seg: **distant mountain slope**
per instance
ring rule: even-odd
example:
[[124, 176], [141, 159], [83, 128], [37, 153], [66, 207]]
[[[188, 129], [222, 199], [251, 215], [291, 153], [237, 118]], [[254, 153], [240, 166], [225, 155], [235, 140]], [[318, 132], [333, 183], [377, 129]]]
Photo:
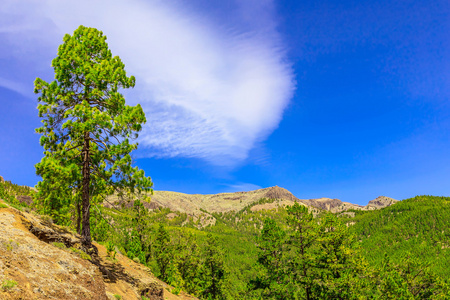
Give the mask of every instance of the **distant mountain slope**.
[[379, 197], [373, 200], [369, 201], [368, 205], [364, 206], [359, 205], [346, 202], [342, 202], [341, 200], [337, 199], [324, 198], [305, 200], [299, 200], [304, 204], [325, 210], [335, 213], [344, 211], [352, 209], [357, 210], [371, 210], [380, 209], [394, 204], [398, 202], [398, 200], [383, 196], [379, 196]]
[[262, 198], [286, 200], [293, 202], [298, 200], [294, 195], [287, 190], [280, 187], [276, 186], [247, 192], [224, 193], [216, 194], [208, 194], [204, 195], [200, 194], [186, 194], [174, 192], [162, 191], [154, 191], [154, 194], [151, 198], [153, 202], [163, 207], [168, 207], [172, 210], [184, 212], [192, 215], [205, 210], [211, 213], [216, 213], [234, 211], [238, 211], [249, 205], [256, 202]]
[[[370, 262], [381, 263], [385, 252], [389, 253], [391, 258], [396, 261], [409, 252], [420, 258], [424, 263], [428, 263], [431, 269], [445, 278], [450, 278], [450, 197], [418, 196], [413, 198], [400, 201], [394, 205], [381, 210], [376, 210], [368, 212], [357, 212], [355, 217], [348, 220], [355, 225], [350, 228], [359, 238], [366, 257]], [[378, 207], [391, 200], [379, 197], [369, 203], [369, 207]]]
[[332, 212], [334, 213], [344, 211], [350, 209], [364, 209], [364, 207], [359, 205], [354, 204], [347, 202], [342, 202], [342, 201], [338, 199], [322, 198], [318, 198], [320, 199], [300, 200], [304, 204]]
[[[155, 191], [151, 197], [151, 202], [143, 205], [150, 209], [163, 208], [169, 208], [171, 211], [183, 213], [193, 217], [195, 221], [199, 220], [202, 226], [214, 224], [216, 220], [212, 213], [220, 213], [237, 212], [249, 206], [254, 206], [252, 210], [274, 209], [279, 206], [287, 206], [292, 205], [295, 201], [310, 207], [329, 211], [334, 213], [345, 211], [350, 209], [361, 210], [368, 210], [379, 209], [396, 203], [398, 200], [382, 196], [370, 201], [368, 205], [364, 206], [342, 201], [338, 199], [323, 198], [313, 199], [299, 199], [293, 195], [290, 191], [281, 187], [276, 186], [247, 192], [224, 193], [214, 194], [186, 194], [178, 192], [166, 191]], [[107, 207], [111, 207], [110, 203], [116, 203], [120, 201], [117, 197], [109, 197], [108, 202], [103, 203]], [[277, 201], [270, 203], [259, 204], [258, 201], [263, 198], [268, 199], [277, 199]], [[132, 205], [131, 203], [125, 203], [128, 207]]]
[[382, 196], [372, 200], [365, 206], [344, 202], [338, 199], [323, 198], [315, 199], [299, 199], [286, 189], [276, 186], [247, 192], [224, 193], [204, 195], [200, 194], [186, 194], [174, 192], [162, 191], [154, 191], [154, 195], [151, 198], [154, 204], [161, 207], [168, 207], [172, 210], [176, 211], [185, 212], [190, 215], [197, 215], [201, 212], [218, 213], [222, 212], [239, 211], [247, 206], [251, 205], [262, 198], [283, 200], [283, 205], [289, 205], [289, 203], [299, 202], [309, 206], [333, 212], [339, 212], [351, 209], [364, 210], [370, 210], [383, 208], [395, 204], [398, 200]]

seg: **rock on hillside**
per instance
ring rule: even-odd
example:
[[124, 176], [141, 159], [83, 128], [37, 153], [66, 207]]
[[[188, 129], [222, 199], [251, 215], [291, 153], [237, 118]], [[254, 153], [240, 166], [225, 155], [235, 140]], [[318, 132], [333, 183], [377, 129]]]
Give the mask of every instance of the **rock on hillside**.
[[382, 196], [380, 196], [375, 199], [370, 201], [369, 202], [365, 207], [366, 210], [371, 210], [380, 209], [385, 207], [390, 206], [400, 201], [388, 197]]
[[147, 268], [118, 253], [115, 261], [108, 257], [104, 246], [94, 243], [98, 250], [98, 255], [93, 253], [90, 258], [78, 250], [80, 246], [80, 237], [69, 232], [58, 226], [45, 221], [34, 215], [8, 207], [4, 202], [0, 201], [0, 284], [13, 283], [9, 288], [0, 289], [0, 299], [116, 299], [115, 295], [119, 295], [124, 299], [141, 299], [143, 295], [152, 300], [173, 299], [195, 299], [187, 295], [176, 296], [168, 292], [165, 288], [165, 284], [154, 277]]
[[346, 202], [342, 202], [341, 200], [337, 199], [324, 198], [305, 200], [300, 200], [302, 203], [318, 208], [336, 213], [352, 209], [359, 210], [372, 210], [379, 209], [395, 204], [398, 200], [383, 196], [381, 196], [373, 200], [369, 201], [368, 205], [364, 206], [359, 205]]
[[275, 187], [271, 187], [263, 189], [261, 190], [263, 190], [265, 194], [264, 198], [270, 199], [289, 200], [287, 201], [297, 202], [299, 199], [286, 189], [276, 186]]
[[323, 198], [319, 198], [317, 199], [301, 200], [299, 201], [307, 205], [315, 207], [320, 209], [329, 211], [334, 213], [339, 212], [340, 212], [351, 209], [362, 209], [363, 207], [359, 205], [354, 204], [347, 202], [342, 202], [342, 201], [338, 199]]

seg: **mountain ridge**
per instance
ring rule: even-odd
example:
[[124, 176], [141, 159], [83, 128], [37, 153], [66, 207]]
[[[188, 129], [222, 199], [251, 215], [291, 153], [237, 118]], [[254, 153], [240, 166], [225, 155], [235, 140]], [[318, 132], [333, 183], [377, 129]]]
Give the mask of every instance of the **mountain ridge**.
[[[189, 216], [193, 217], [194, 221], [200, 220], [202, 226], [213, 225], [215, 221], [214, 213], [225, 213], [233, 211], [237, 212], [247, 207], [257, 205], [257, 210], [266, 209], [273, 209], [279, 206], [287, 206], [292, 205], [296, 202], [307, 206], [313, 209], [325, 210], [330, 212], [337, 213], [352, 209], [357, 210], [369, 210], [380, 209], [394, 204], [399, 201], [382, 195], [368, 202], [366, 206], [344, 202], [338, 199], [327, 198], [305, 199], [299, 199], [286, 189], [278, 186], [273, 186], [265, 188], [244, 192], [221, 193], [215, 194], [189, 194], [171, 191], [155, 191], [150, 195], [151, 201], [144, 203], [145, 207], [152, 210], [162, 208], [168, 208], [173, 211], [185, 213]], [[257, 203], [261, 198], [277, 200], [273, 204], [267, 203], [261, 204]], [[120, 202], [119, 198], [115, 196], [111, 196], [108, 201], [114, 203]], [[105, 207], [112, 207], [111, 203], [105, 202]], [[121, 202], [127, 206], [131, 206], [132, 203]]]

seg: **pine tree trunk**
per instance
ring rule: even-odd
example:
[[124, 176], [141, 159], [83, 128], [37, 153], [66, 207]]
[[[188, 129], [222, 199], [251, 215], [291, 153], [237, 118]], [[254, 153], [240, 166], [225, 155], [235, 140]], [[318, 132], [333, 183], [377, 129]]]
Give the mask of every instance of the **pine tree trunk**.
[[77, 233], [81, 235], [81, 203], [79, 198], [77, 196], [76, 204], [77, 214], [77, 218], [76, 222], [77, 226]]
[[91, 248], [90, 218], [90, 197], [89, 193], [90, 179], [90, 157], [89, 132], [86, 132], [84, 137], [83, 156], [83, 161], [82, 174], [83, 178], [82, 185], [82, 245], [87, 249]]

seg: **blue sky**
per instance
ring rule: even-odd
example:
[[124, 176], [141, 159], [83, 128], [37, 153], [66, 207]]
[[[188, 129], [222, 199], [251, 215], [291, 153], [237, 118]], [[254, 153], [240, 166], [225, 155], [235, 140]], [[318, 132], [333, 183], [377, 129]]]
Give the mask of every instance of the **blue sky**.
[[380, 195], [401, 199], [423, 194], [450, 196], [450, 72], [449, 61], [450, 3], [446, 1], [279, 1], [259, 0], [211, 1], [86, 1], [69, 2], [52, 0], [36, 1], [4, 0], [0, 9], [0, 140], [0, 175], [16, 183], [34, 186], [39, 179], [34, 172], [34, 165], [43, 155], [34, 128], [41, 126], [36, 111], [37, 96], [33, 94], [33, 81], [37, 77], [52, 81], [53, 71], [50, 64], [65, 33], [71, 33], [81, 24], [101, 29], [107, 37], [112, 52], [124, 61], [128, 73], [136, 76], [137, 82], [135, 89], [124, 92], [129, 105], [142, 104], [147, 116], [147, 123], [139, 138], [140, 148], [134, 155], [137, 164], [151, 176], [156, 190], [169, 190], [190, 193], [212, 193], [242, 191], [277, 185], [286, 188], [299, 198], [329, 197], [362, 204]]

